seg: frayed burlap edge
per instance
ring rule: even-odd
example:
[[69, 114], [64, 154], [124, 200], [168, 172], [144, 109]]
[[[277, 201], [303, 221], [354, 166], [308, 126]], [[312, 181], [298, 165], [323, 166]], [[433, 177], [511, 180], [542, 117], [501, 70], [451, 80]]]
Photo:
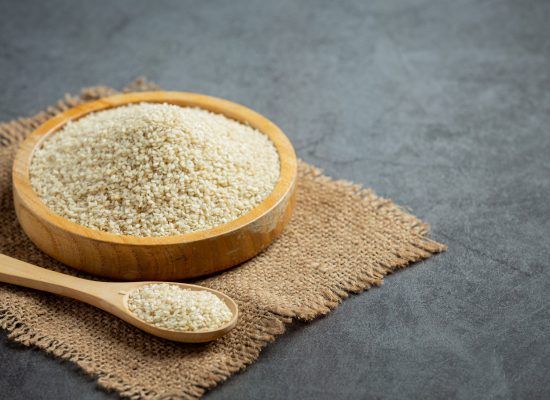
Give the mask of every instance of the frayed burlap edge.
[[[381, 285], [383, 277], [416, 262], [427, 258], [446, 249], [445, 245], [440, 244], [425, 237], [429, 230], [429, 225], [420, 221], [389, 200], [378, 197], [370, 190], [348, 181], [335, 181], [323, 175], [319, 169], [300, 163], [300, 172], [320, 181], [331, 181], [343, 194], [364, 198], [381, 213], [385, 214], [395, 223], [402, 224], [407, 227], [414, 233], [413, 240], [403, 245], [401, 250], [390, 258], [378, 262], [374, 265], [364, 265], [354, 276], [335, 281], [332, 287], [320, 294], [318, 299], [306, 307], [280, 307], [266, 312], [261, 324], [257, 325], [251, 336], [253, 340], [237, 361], [227, 362], [224, 367], [197, 377], [193, 386], [176, 393], [165, 393], [161, 395], [144, 387], [128, 384], [115, 375], [102, 370], [101, 366], [87, 356], [54, 338], [36, 332], [6, 309], [0, 309], [0, 327], [7, 331], [10, 339], [27, 346], [35, 346], [56, 357], [75, 363], [85, 372], [96, 379], [99, 386], [117, 392], [123, 397], [134, 399], [197, 399], [210, 389], [253, 362], [259, 356], [260, 350], [285, 331], [285, 325], [291, 323], [293, 319], [310, 320], [325, 314], [332, 310], [352, 293], [358, 293], [375, 286]], [[0, 125], [0, 148], [19, 143], [31, 131], [51, 117], [81, 103], [116, 94], [116, 90], [103, 86], [84, 88], [78, 96], [66, 95], [53, 106], [29, 118], [22, 118]], [[141, 77], [125, 88], [123, 92], [155, 90], [159, 87]]]

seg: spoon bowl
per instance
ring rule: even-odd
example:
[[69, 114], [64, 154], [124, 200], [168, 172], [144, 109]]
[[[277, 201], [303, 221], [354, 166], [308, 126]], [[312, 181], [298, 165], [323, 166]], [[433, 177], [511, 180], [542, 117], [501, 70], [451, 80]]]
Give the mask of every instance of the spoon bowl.
[[[8, 283], [44, 291], [72, 298], [86, 303], [101, 309], [114, 315], [128, 323], [152, 335], [173, 341], [189, 343], [199, 343], [212, 341], [221, 337], [230, 331], [237, 323], [239, 311], [236, 302], [225, 294], [216, 290], [196, 285], [174, 282], [159, 282], [155, 281], [135, 282], [107, 282], [87, 280], [41, 268], [25, 262], [0, 254], [0, 282]], [[174, 330], [158, 327], [139, 318], [128, 309], [128, 298], [131, 292], [142, 286], [153, 283], [167, 283], [171, 285], [177, 285], [185, 289], [196, 291], [207, 291], [215, 295], [223, 301], [232, 313], [232, 319], [222, 326], [213, 330], [185, 331]]]
[[174, 282], [165, 282], [171, 285], [177, 285], [184, 289], [196, 291], [206, 291], [215, 295], [224, 302], [231, 312], [232, 318], [226, 323], [220, 327], [212, 330], [184, 331], [162, 328], [158, 327], [138, 318], [128, 309], [128, 299], [132, 291], [137, 289], [145, 285], [163, 282], [152, 281], [148, 282], [131, 282], [109, 283], [113, 296], [112, 298], [113, 304], [117, 303], [120, 308], [120, 314], [113, 312], [113, 314], [144, 331], [156, 336], [173, 341], [192, 343], [208, 342], [216, 339], [224, 335], [228, 332], [236, 325], [238, 318], [238, 307], [234, 300], [225, 294], [216, 290], [196, 285]]

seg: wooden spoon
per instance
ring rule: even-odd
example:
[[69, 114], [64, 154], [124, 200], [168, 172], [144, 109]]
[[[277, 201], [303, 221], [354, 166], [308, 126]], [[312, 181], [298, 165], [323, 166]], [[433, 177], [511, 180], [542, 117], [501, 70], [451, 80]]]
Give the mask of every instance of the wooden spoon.
[[186, 289], [200, 291], [208, 291], [219, 297], [228, 307], [233, 315], [230, 321], [218, 329], [205, 331], [183, 331], [171, 330], [157, 327], [138, 318], [128, 309], [127, 301], [129, 292], [143, 285], [160, 282], [106, 282], [87, 280], [41, 268], [25, 262], [0, 254], [0, 282], [8, 283], [44, 291], [72, 298], [99, 308], [112, 314], [146, 332], [159, 337], [175, 341], [195, 343], [212, 341], [224, 335], [236, 325], [238, 317], [238, 306], [230, 297], [218, 291], [200, 286], [174, 282], [166, 282]]

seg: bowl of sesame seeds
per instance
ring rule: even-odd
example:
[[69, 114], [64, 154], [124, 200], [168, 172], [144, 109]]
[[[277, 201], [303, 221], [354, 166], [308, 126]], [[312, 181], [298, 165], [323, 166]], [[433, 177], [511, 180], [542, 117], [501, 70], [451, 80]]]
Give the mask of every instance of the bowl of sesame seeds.
[[28, 136], [17, 152], [13, 168], [14, 205], [21, 226], [30, 239], [43, 251], [65, 264], [95, 275], [125, 280], [176, 280], [211, 274], [242, 263], [267, 248], [282, 231], [290, 219], [295, 202], [297, 165], [294, 149], [285, 134], [267, 118], [244, 106], [225, 100], [200, 94], [162, 91], [122, 94], [79, 105], [49, 119]]

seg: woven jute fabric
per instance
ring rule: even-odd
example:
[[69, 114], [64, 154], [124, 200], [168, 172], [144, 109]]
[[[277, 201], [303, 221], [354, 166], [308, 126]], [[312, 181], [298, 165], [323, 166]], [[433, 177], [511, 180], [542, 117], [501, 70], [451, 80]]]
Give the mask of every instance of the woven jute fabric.
[[[58, 357], [71, 361], [96, 378], [101, 387], [119, 392], [124, 397], [151, 399], [199, 398], [208, 390], [255, 360], [263, 347], [276, 338], [293, 319], [311, 320], [329, 312], [351, 293], [356, 293], [380, 284], [385, 275], [444, 250], [444, 246], [427, 238], [428, 226], [389, 201], [378, 197], [370, 191], [348, 182], [332, 180], [310, 165], [300, 161], [297, 204], [292, 220], [281, 237], [257, 257], [229, 271], [195, 282], [225, 292], [236, 300], [242, 312], [237, 327], [222, 339], [206, 345], [190, 345], [174, 343], [150, 336], [104, 312], [73, 300], [0, 283], [0, 324], [14, 341], [40, 348]], [[0, 124], [0, 252], [36, 265], [74, 275], [85, 276], [62, 265], [41, 252], [28, 239], [18, 225], [12, 204], [11, 167], [18, 144], [35, 128], [52, 116], [79, 103], [118, 93], [110, 87], [85, 88], [78, 96], [67, 96], [52, 107], [34, 116]], [[127, 87], [125, 91], [152, 90], [156, 85], [140, 79]]]

